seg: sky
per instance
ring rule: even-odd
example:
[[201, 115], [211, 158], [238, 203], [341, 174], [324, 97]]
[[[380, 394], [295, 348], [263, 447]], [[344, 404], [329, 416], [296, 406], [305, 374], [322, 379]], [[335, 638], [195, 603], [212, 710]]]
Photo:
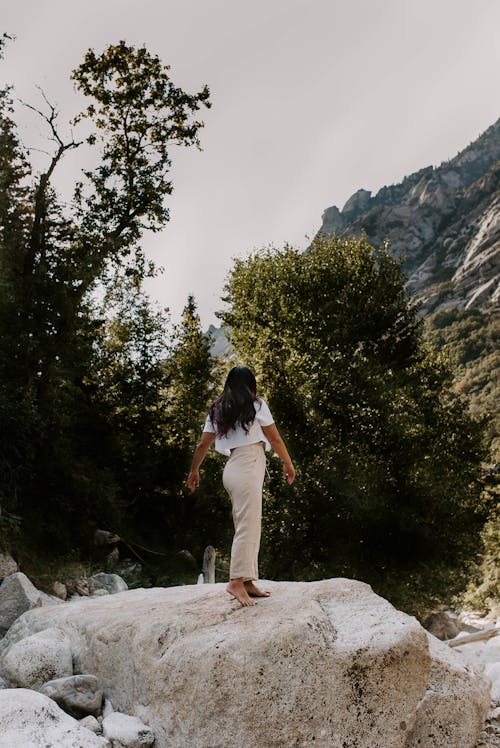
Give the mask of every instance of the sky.
[[[218, 322], [214, 313], [223, 307], [220, 296], [233, 260], [265, 246], [288, 243], [304, 249], [320, 227], [323, 210], [334, 204], [341, 208], [352, 193], [361, 188], [376, 191], [421, 168], [452, 158], [500, 117], [500, 3], [496, 0], [194, 0], [86, 0], [85, 4], [60, 0], [0, 0], [3, 29], [17, 39], [7, 47], [1, 79], [14, 85], [15, 97], [41, 107], [38, 85], [58, 108], [61, 129], [83, 106], [68, 77], [90, 47], [98, 52], [121, 39], [146, 48], [170, 66], [173, 83], [194, 94], [207, 84], [211, 91], [212, 109], [203, 111], [202, 150], [180, 148], [171, 150], [174, 191], [168, 200], [171, 219], [160, 234], [144, 236], [142, 244], [148, 256], [165, 269], [163, 275], [147, 282], [147, 292], [177, 320], [190, 293], [195, 296], [204, 327]], [[44, 169], [48, 134], [37, 116], [20, 104], [15, 110], [21, 138], [31, 151], [35, 168]], [[68, 154], [55, 177], [55, 187], [68, 199], [87, 157], [77, 151]]]

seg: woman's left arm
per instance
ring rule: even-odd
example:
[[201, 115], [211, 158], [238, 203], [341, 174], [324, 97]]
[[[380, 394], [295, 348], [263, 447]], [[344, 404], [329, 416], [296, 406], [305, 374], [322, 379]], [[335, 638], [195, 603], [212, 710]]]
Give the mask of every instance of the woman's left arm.
[[295, 478], [296, 472], [284, 442], [280, 435], [275, 423], [273, 423], [267, 426], [262, 426], [262, 431], [270, 443], [273, 450], [283, 461], [283, 475], [288, 484], [292, 484]]
[[203, 432], [199, 441], [195, 449], [189, 474], [186, 482], [190, 491], [193, 492], [200, 483], [199, 469], [208, 450], [215, 439], [215, 433], [211, 432]]

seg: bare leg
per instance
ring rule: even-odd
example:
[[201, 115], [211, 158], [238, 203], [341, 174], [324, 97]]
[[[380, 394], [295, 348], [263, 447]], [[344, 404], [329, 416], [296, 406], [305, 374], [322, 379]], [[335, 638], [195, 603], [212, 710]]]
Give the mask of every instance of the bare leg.
[[251, 606], [257, 604], [257, 602], [251, 599], [248, 594], [242, 577], [239, 578], [231, 579], [229, 583], [226, 588], [226, 591], [234, 597], [240, 602], [242, 606]]
[[244, 586], [247, 592], [250, 597], [269, 597], [271, 592], [262, 590], [255, 586], [253, 580], [248, 580], [244, 582]]

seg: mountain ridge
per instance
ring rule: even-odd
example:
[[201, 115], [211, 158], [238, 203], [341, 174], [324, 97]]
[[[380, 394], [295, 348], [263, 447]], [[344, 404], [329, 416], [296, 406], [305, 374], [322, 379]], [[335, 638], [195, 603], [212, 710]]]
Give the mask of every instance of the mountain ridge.
[[438, 166], [427, 166], [406, 177], [399, 183], [383, 187], [374, 195], [367, 189], [358, 189], [346, 202], [341, 211], [335, 204], [324, 211], [319, 233], [359, 236], [363, 231], [370, 242], [377, 246], [388, 240], [393, 254], [404, 257], [404, 268], [408, 275], [408, 290], [421, 301], [423, 315], [451, 307], [464, 308], [497, 309], [500, 292], [500, 118], [494, 124], [453, 158], [443, 162]]

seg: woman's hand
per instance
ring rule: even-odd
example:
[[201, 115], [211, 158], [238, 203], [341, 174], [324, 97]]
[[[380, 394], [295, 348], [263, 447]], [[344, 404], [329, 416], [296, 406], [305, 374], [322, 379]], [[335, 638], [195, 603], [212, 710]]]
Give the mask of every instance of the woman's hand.
[[296, 472], [294, 467], [291, 462], [283, 462], [283, 474], [285, 479], [290, 486], [292, 484], [295, 478]]
[[198, 485], [199, 485], [200, 481], [199, 471], [192, 469], [189, 474], [186, 482], [189, 489], [192, 494]]

